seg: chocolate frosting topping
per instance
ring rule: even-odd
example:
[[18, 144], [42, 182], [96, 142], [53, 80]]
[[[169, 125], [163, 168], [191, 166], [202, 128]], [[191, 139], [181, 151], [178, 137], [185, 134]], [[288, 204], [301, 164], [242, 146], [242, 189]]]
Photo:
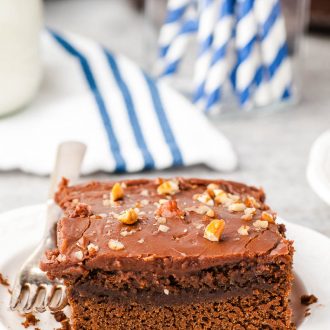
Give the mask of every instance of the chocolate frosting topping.
[[[170, 180], [173, 185], [163, 193], [159, 186], [168, 180], [133, 180], [121, 182], [125, 197], [115, 201], [111, 199], [111, 192], [114, 182], [96, 182], [70, 187], [64, 179], [56, 196], [56, 200], [65, 212], [58, 224], [58, 249], [45, 254], [40, 266], [52, 276], [76, 276], [94, 269], [101, 269], [107, 271], [150, 271], [158, 273], [189, 272], [234, 262], [247, 258], [259, 257], [268, 260], [275, 258], [287, 258], [289, 251], [288, 242], [282, 234], [282, 228], [274, 222], [270, 221], [262, 228], [256, 225], [256, 221], [262, 219], [262, 212], [274, 214], [264, 202], [265, 196], [262, 190], [231, 181], [175, 178]], [[234, 210], [225, 203], [214, 202], [212, 192], [207, 188], [209, 184], [217, 184], [217, 192], [222, 191], [237, 203], [244, 204], [251, 196], [257, 205], [255, 212], [250, 220], [243, 220], [244, 210]], [[211, 241], [203, 237], [205, 229], [212, 219], [224, 219], [225, 227], [219, 241]], [[123, 223], [119, 217], [122, 212], [132, 208], [138, 215], [138, 221], [130, 225]], [[211, 202], [199, 200], [198, 195], [211, 196]], [[248, 234], [243, 234], [239, 229], [243, 226], [248, 226]], [[207, 215], [207, 210], [211, 210]]]

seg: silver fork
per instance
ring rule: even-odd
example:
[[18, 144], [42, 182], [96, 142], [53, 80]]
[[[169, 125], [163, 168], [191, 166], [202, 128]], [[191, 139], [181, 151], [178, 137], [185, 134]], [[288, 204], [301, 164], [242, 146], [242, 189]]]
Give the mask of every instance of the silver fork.
[[58, 280], [50, 281], [44, 272], [40, 270], [39, 265], [40, 260], [44, 252], [55, 247], [56, 225], [55, 225], [61, 214], [61, 210], [55, 203], [53, 198], [57, 185], [62, 177], [68, 178], [70, 182], [78, 180], [81, 164], [86, 150], [86, 146], [78, 142], [64, 142], [58, 148], [55, 164], [52, 175], [47, 203], [47, 211], [45, 232], [41, 241], [35, 250], [28, 258], [22, 266], [15, 280], [10, 303], [10, 308], [21, 313], [38, 312], [43, 312], [47, 309], [53, 312], [63, 309], [67, 303], [65, 287], [62, 281]]

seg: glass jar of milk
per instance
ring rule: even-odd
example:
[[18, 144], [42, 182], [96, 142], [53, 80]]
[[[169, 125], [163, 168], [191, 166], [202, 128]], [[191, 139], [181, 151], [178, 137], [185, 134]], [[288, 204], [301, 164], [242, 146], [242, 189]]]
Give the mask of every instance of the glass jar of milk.
[[40, 43], [40, 32], [42, 24], [42, 0], [0, 0], [0, 116], [13, 112], [20, 109], [30, 102], [37, 92], [41, 78], [41, 62], [39, 45]]

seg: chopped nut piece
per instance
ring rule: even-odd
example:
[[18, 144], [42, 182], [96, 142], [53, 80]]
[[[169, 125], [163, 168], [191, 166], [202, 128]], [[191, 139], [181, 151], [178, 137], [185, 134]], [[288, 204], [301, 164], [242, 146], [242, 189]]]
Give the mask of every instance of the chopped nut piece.
[[72, 204], [77, 205], [79, 203], [79, 199], [73, 199], [72, 202]]
[[112, 188], [110, 196], [112, 201], [116, 201], [122, 199], [124, 196], [124, 192], [122, 187], [120, 183], [115, 183], [113, 187]]
[[257, 208], [257, 209], [261, 207], [260, 203], [258, 202], [257, 201], [254, 197], [250, 196], [247, 196], [244, 202], [247, 207], [252, 208], [252, 207]]
[[213, 209], [209, 209], [206, 213], [207, 216], [213, 218], [215, 215], [215, 213]]
[[96, 254], [97, 251], [99, 251], [99, 247], [96, 245], [92, 243], [90, 243], [87, 247], [87, 249], [90, 255], [92, 255]]
[[74, 255], [77, 259], [81, 261], [81, 259], [82, 261], [84, 256], [82, 251], [78, 251], [74, 253]]
[[238, 202], [240, 200], [240, 196], [228, 193], [228, 197], [234, 202]]
[[143, 244], [144, 243], [144, 239], [142, 238], [136, 242], [139, 242], [137, 243]]
[[155, 211], [155, 215], [158, 216], [168, 218], [177, 218], [175, 217], [182, 219], [184, 218], [185, 212], [179, 208], [176, 201], [174, 200], [165, 200], [167, 201], [159, 205], [158, 209]]
[[228, 210], [234, 212], [240, 212], [245, 210], [246, 209], [246, 205], [243, 203], [233, 203], [228, 206]]
[[169, 295], [169, 290], [168, 289], [164, 289], [164, 293], [167, 295]]
[[170, 180], [171, 181], [166, 181], [160, 184], [157, 189], [157, 193], [161, 195], [173, 195], [180, 191], [179, 186], [177, 182]]
[[208, 185], [207, 188], [208, 190], [212, 190], [219, 189], [219, 185], [214, 183], [212, 183]]
[[214, 190], [215, 196], [215, 198], [214, 199], [217, 204], [222, 204], [226, 206], [227, 206], [235, 202], [236, 200], [236, 198], [234, 199], [231, 197], [235, 195], [228, 194], [222, 190], [220, 189], [218, 190]]
[[246, 208], [244, 211], [244, 215], [240, 218], [243, 220], [249, 221], [253, 219], [253, 217], [255, 214], [256, 213], [256, 209], [252, 207], [253, 208]]
[[122, 230], [120, 233], [120, 235], [124, 237], [132, 235], [136, 232], [136, 230], [132, 230], [128, 231], [125, 229], [126, 230]]
[[250, 228], [249, 226], [243, 225], [236, 231], [239, 233], [239, 234], [245, 236], [243, 235], [247, 235], [249, 234], [248, 231]]
[[268, 227], [268, 221], [258, 220], [257, 220], [253, 223], [254, 224], [252, 225], [258, 229], [267, 229]]
[[119, 241], [114, 239], [110, 239], [109, 243], [108, 244], [109, 248], [112, 250], [123, 250], [125, 248], [124, 244]]
[[204, 231], [204, 238], [205, 238], [211, 241], [219, 241], [224, 230], [225, 226], [225, 221], [222, 219], [214, 219], [207, 225]]
[[165, 233], [169, 231], [170, 229], [168, 226], [164, 225], [161, 224], [160, 226], [159, 224], [158, 231], [164, 232]]
[[261, 220], [264, 220], [269, 222], [270, 223], [274, 223], [275, 221], [275, 220], [272, 214], [271, 214], [267, 212], [263, 211], [261, 215]]
[[138, 220], [138, 213], [136, 210], [138, 209], [129, 208], [131, 209], [126, 210], [119, 215], [118, 218], [122, 223], [130, 225], [136, 223]]
[[205, 205], [195, 205], [184, 209], [185, 211], [190, 212], [194, 212], [198, 214], [204, 215], [208, 213], [207, 212], [211, 211], [213, 210], [209, 207]]
[[216, 197], [218, 197], [216, 196], [226, 195], [226, 192], [221, 189], [214, 189], [213, 191]]
[[212, 198], [206, 193], [202, 194], [200, 194], [194, 195], [194, 198], [200, 202], [209, 206], [213, 206], [214, 204], [214, 202]]
[[212, 197], [216, 196], [215, 195], [214, 191], [219, 189], [219, 185], [215, 184], [216, 183], [212, 183], [207, 186], [207, 190], [208, 194]]

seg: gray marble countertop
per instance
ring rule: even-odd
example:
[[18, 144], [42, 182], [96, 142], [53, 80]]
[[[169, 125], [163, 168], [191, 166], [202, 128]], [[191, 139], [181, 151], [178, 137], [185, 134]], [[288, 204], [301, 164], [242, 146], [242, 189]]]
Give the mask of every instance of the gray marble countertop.
[[[305, 45], [306, 51], [301, 79], [302, 83], [302, 99], [299, 105], [284, 111], [265, 115], [216, 120], [215, 124], [232, 142], [239, 156], [240, 165], [238, 170], [229, 174], [216, 173], [203, 166], [131, 175], [129, 177], [146, 176], [169, 176], [173, 175], [228, 178], [263, 187], [267, 194], [269, 203], [281, 216], [289, 221], [310, 227], [330, 236], [330, 208], [318, 198], [307, 183], [305, 173], [310, 149], [313, 142], [323, 131], [330, 128], [330, 38], [309, 35]], [[142, 17], [138, 16], [120, 1], [100, 0], [69, 0], [45, 2], [45, 19], [48, 26], [64, 28], [93, 38], [100, 41], [106, 46], [124, 53], [138, 61], [142, 51], [142, 30], [135, 27], [142, 25]], [[36, 176], [16, 171], [0, 172], [0, 212], [28, 205], [44, 202], [47, 195], [48, 178]], [[83, 179], [113, 178], [113, 175], [99, 173]], [[94, 8], [91, 12], [91, 2]]]

